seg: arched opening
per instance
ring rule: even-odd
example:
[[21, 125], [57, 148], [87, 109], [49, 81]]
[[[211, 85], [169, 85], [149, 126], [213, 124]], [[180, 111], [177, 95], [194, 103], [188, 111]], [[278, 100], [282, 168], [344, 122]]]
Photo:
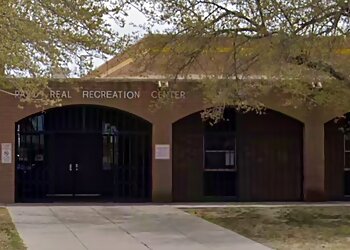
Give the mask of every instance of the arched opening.
[[228, 200], [251, 201], [292, 201], [303, 200], [303, 160], [302, 156], [303, 148], [303, 124], [294, 119], [275, 111], [269, 110], [263, 115], [258, 115], [253, 112], [243, 114], [228, 108], [225, 112], [225, 120], [213, 126], [202, 121], [199, 113], [192, 114], [178, 121], [173, 124], [173, 195], [175, 201], [219, 201]]
[[349, 127], [349, 123], [350, 113], [345, 114], [345, 119], [333, 119], [324, 124], [325, 142], [324, 141], [325, 158], [325, 186], [328, 197], [328, 199], [333, 200], [350, 200], [350, 133], [343, 129]]
[[79, 201], [146, 201], [150, 199], [151, 185], [151, 135], [152, 125], [148, 122], [127, 112], [111, 108], [91, 105], [76, 105], [50, 109], [20, 120], [16, 125], [16, 202], [25, 202], [70, 200]]

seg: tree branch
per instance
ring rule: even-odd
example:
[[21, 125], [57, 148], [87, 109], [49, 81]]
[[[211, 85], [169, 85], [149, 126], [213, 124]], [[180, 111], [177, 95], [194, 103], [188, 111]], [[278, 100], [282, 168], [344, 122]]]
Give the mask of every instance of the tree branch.
[[247, 17], [247, 16], [242, 13], [238, 11], [231, 10], [225, 7], [214, 2], [204, 1], [198, 1], [198, 3], [213, 5], [229, 14], [233, 15], [244, 20], [248, 22], [254, 26], [256, 27], [260, 27], [260, 25], [256, 22], [252, 20], [253, 19]]
[[0, 89], [0, 92], [3, 93], [13, 96], [16, 96], [16, 94], [10, 92], [2, 89]]
[[[317, 23], [318, 22], [324, 21], [326, 19], [336, 15], [342, 12], [344, 10], [340, 9], [342, 10], [330, 11], [332, 12], [327, 12], [323, 11], [321, 15], [317, 15], [313, 16], [310, 20], [303, 22], [305, 23], [300, 24], [300, 26], [295, 30], [295, 34], [296, 34], [304, 29], [306, 29], [305, 28]], [[330, 10], [331, 8], [332, 7], [327, 8]]]
[[297, 65], [304, 65], [310, 69], [316, 70], [319, 71], [326, 73], [332, 77], [336, 79], [341, 81], [345, 81], [350, 83], [350, 81], [347, 76], [340, 72], [335, 69], [334, 68], [334, 67], [327, 63], [320, 61], [312, 61], [308, 59], [306, 55], [299, 55], [297, 56], [288, 58], [286, 62], [291, 63]]
[[260, 0], [255, 0], [256, 2], [260, 17], [262, 25], [261, 23], [261, 26], [265, 29], [266, 29], [265, 20], [263, 13], [263, 12]]

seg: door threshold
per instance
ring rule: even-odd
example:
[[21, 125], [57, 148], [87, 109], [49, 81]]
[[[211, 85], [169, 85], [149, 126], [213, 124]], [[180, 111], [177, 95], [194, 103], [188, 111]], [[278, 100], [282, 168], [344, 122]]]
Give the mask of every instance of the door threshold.
[[76, 197], [96, 197], [103, 196], [101, 194], [75, 194]]
[[47, 197], [73, 197], [73, 194], [46, 194]]
[[103, 195], [100, 194], [46, 194], [47, 197], [99, 197]]

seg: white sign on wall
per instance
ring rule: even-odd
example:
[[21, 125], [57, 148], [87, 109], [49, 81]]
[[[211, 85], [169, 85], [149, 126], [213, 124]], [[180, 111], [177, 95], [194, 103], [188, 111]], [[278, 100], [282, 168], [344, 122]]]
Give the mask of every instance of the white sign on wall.
[[168, 144], [156, 144], [155, 147], [155, 159], [165, 160], [169, 160], [170, 158], [170, 145]]
[[2, 143], [1, 146], [1, 162], [4, 164], [11, 164], [12, 162], [12, 144], [10, 143]]

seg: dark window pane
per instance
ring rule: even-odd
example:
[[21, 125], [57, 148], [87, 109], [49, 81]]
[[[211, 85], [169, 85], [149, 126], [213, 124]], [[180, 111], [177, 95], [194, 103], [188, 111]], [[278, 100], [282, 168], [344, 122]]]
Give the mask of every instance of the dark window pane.
[[205, 172], [204, 175], [205, 186], [204, 189], [204, 195], [207, 196], [235, 196], [236, 194], [236, 173], [234, 172], [218, 172], [212, 171], [214, 172]]
[[211, 133], [205, 135], [205, 146], [206, 150], [234, 150], [235, 148], [235, 136], [231, 134]]
[[345, 158], [343, 159], [345, 160], [344, 164], [345, 164], [344, 168], [350, 168], [350, 152], [345, 152], [347, 153], [344, 153]]
[[233, 169], [235, 166], [235, 152], [233, 151], [206, 151], [205, 156], [205, 169]]
[[38, 126], [37, 131], [41, 132], [44, 131], [44, 115], [39, 115], [38, 118]]
[[32, 132], [34, 132], [38, 130], [38, 118], [39, 117], [35, 116], [31, 118], [32, 128]]
[[350, 134], [346, 134], [344, 135], [345, 145], [345, 149], [346, 151], [350, 151]]
[[104, 137], [103, 135], [103, 160], [102, 169], [105, 170], [111, 170], [114, 163], [114, 143], [113, 136], [109, 136], [105, 135]]
[[344, 174], [344, 195], [350, 195], [350, 171], [345, 171]]

